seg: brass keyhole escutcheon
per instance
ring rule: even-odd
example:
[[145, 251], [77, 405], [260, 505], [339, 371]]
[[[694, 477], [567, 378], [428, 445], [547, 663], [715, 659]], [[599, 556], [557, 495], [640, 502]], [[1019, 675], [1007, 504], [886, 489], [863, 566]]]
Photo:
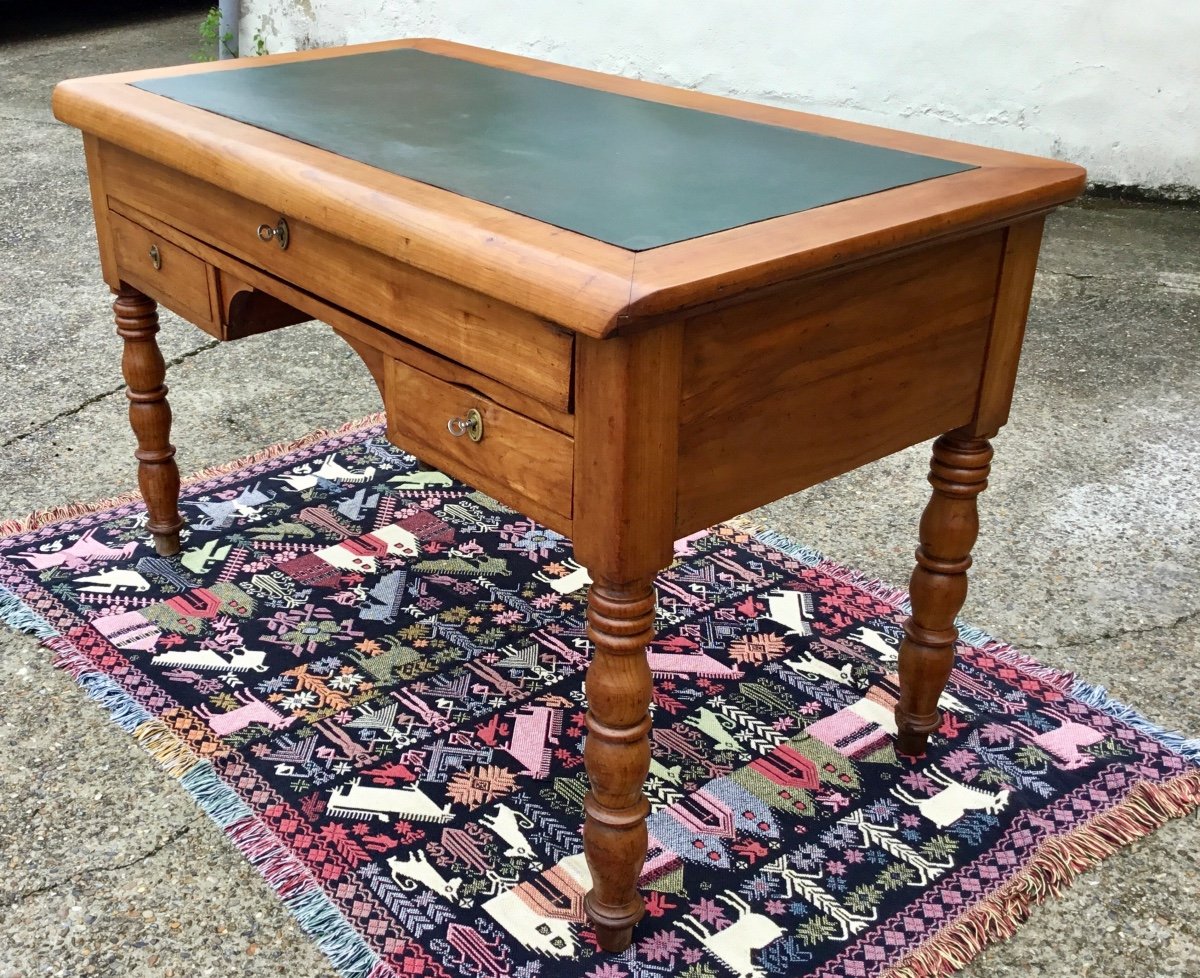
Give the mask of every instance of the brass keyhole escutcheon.
[[447, 429], [455, 437], [466, 435], [474, 442], [479, 442], [483, 436], [483, 418], [477, 409], [472, 408], [467, 413], [465, 417], [453, 418], [447, 422]]
[[149, 249], [149, 256], [152, 264], [155, 270], [161, 270], [162, 264], [162, 259], [160, 251], [156, 244], [152, 244]]
[[288, 246], [290, 237], [288, 224], [285, 218], [281, 216], [277, 224], [273, 227], [266, 223], [260, 224], [257, 229], [257, 237], [264, 242], [275, 240], [281, 250], [286, 250]]

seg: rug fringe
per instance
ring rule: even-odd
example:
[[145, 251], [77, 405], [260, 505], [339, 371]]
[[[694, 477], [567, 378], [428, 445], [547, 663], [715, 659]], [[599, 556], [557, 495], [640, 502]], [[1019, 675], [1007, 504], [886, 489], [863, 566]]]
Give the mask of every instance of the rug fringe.
[[[977, 627], [956, 619], [959, 640], [1002, 661], [1080, 701], [1126, 724], [1194, 763], [1200, 764], [1200, 737], [1189, 738], [1181, 732], [1157, 724], [1132, 707], [1111, 696], [1105, 687], [1084, 681], [1071, 672], [1046, 665]], [[906, 614], [912, 613], [907, 591], [838, 564], [817, 551], [797, 543], [781, 532], [742, 517], [725, 522], [727, 526], [748, 534], [770, 547], [820, 569], [834, 579], [864, 591], [894, 606]]]
[[745, 517], [736, 517], [724, 522], [724, 525], [754, 537], [766, 545], [797, 559], [810, 566], [814, 566], [825, 560], [824, 556], [819, 552], [796, 542], [792, 538], [781, 532]]
[[[343, 978], [401, 978], [387, 962], [382, 960], [324, 892], [308, 868], [285, 846], [240, 798], [232, 787], [222, 782], [209, 762], [198, 758], [164, 721], [148, 713], [110, 677], [96, 670], [94, 665], [62, 635], [52, 632], [42, 638], [42, 645], [53, 652], [52, 663], [70, 674], [90, 698], [104, 707], [115, 724], [134, 738], [168, 774], [172, 775], [257, 870]], [[0, 592], [0, 619], [24, 621], [35, 634], [50, 626], [13, 614]]]
[[1192, 771], [1163, 783], [1138, 782], [1121, 803], [1065, 835], [1048, 837], [1021, 873], [941, 930], [883, 974], [882, 978], [943, 978], [961, 969], [991, 944], [1011, 937], [1029, 916], [1033, 907], [1049, 897], [1060, 896], [1081, 873], [1162, 826], [1167, 820], [1191, 814], [1200, 804], [1200, 771]]
[[51, 663], [54, 667], [63, 670], [77, 680], [84, 673], [96, 670], [94, 662], [81, 652], [67, 639], [60, 635], [56, 634], [48, 638], [42, 640], [42, 646], [52, 651]]
[[44, 640], [56, 637], [58, 633], [51, 624], [22, 602], [20, 598], [8, 588], [0, 586], [0, 621], [17, 631], [32, 635], [39, 639]]
[[[246, 816], [223, 826], [227, 836], [242, 853], [259, 871], [300, 925], [345, 978], [398, 978], [390, 967], [381, 960], [316, 883], [308, 870], [248, 808]], [[219, 814], [232, 813], [232, 807], [225, 808], [219, 800], [221, 793], [237, 794], [214, 775], [204, 778], [202, 790], [211, 809]]]
[[134, 733], [139, 726], [151, 719], [151, 715], [132, 699], [111, 677], [96, 671], [87, 671], [75, 677], [77, 682], [83, 689], [88, 697], [99, 704], [108, 711], [112, 721], [126, 733]]
[[315, 887], [283, 901], [305, 931], [314, 938], [318, 946], [340, 973], [347, 978], [368, 978], [373, 974], [377, 976], [381, 974], [395, 975], [390, 966], [384, 973], [379, 966], [385, 965], [324, 893]]
[[[307, 448], [322, 441], [381, 423], [386, 416], [382, 412], [378, 412], [330, 429], [320, 428], [294, 441], [280, 442], [238, 459], [195, 471], [181, 481], [181, 491], [192, 486], [289, 453]], [[72, 503], [33, 512], [23, 517], [0, 521], [0, 539], [78, 517], [92, 514], [141, 501], [140, 491], [133, 490], [121, 494], [84, 503]]]
[[244, 819], [253, 818], [253, 812], [234, 791], [222, 782], [209, 762], [199, 761], [180, 777], [181, 784], [192, 796], [205, 813], [223, 830]]
[[1099, 710], [1163, 744], [1176, 753], [1200, 765], [1200, 738], [1188, 738], [1182, 732], [1163, 727], [1146, 718], [1140, 712], [1119, 700], [1111, 697], [1104, 686], [1075, 679], [1069, 694], [1089, 706]]
[[182, 779], [197, 766], [197, 757], [185, 742], [160, 718], [152, 717], [132, 732], [133, 736], [165, 772], [178, 779]]

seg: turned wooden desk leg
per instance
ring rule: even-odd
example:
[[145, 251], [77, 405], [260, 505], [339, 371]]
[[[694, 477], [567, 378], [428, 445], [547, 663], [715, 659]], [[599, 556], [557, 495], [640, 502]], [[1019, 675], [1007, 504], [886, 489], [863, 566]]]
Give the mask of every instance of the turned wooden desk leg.
[[137, 439], [138, 481], [149, 515], [148, 525], [158, 554], [168, 556], [180, 550], [180, 531], [184, 523], [178, 509], [180, 482], [174, 447], [169, 440], [171, 413], [167, 398], [168, 389], [165, 383], [165, 363], [155, 338], [159, 330], [156, 301], [123, 283], [113, 304], [118, 334], [124, 341], [122, 368], [127, 387], [130, 422]]
[[655, 602], [652, 580], [618, 588], [597, 580], [591, 587], [588, 606], [588, 632], [595, 651], [585, 679], [589, 704], [585, 761], [591, 789], [585, 799], [584, 847], [594, 886], [585, 898], [585, 905], [604, 950], [619, 953], [631, 944], [633, 928], [644, 914], [644, 902], [636, 886], [647, 851], [646, 819], [650, 806], [642, 790], [649, 770], [651, 719], [648, 710], [652, 694], [652, 678], [645, 652], [653, 633]]
[[953, 667], [954, 645], [959, 634], [953, 623], [966, 598], [970, 552], [978, 533], [977, 496], [986, 488], [992, 449], [987, 439], [951, 431], [934, 443], [929, 479], [934, 492], [920, 520], [920, 544], [916, 552], [916, 564], [910, 583], [912, 613], [904, 624], [905, 636], [899, 652], [900, 695], [896, 713], [899, 752], [916, 757], [925, 752], [929, 734], [941, 725], [937, 704]]

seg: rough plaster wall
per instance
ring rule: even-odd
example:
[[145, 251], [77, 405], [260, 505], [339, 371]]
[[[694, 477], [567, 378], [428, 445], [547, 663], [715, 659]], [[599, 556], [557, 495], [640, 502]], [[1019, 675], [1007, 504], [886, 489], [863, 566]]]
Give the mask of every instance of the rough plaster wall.
[[1014, 0], [992, 4], [944, 0], [895, 0], [885, 5], [826, 0], [787, 3], [722, 0], [398, 0], [243, 0], [243, 46], [260, 29], [273, 52], [407, 36], [437, 36], [560, 62], [957, 139], [1069, 159], [1088, 167], [1092, 181], [1153, 187], [1200, 187], [1200, 4], [1193, 0]]

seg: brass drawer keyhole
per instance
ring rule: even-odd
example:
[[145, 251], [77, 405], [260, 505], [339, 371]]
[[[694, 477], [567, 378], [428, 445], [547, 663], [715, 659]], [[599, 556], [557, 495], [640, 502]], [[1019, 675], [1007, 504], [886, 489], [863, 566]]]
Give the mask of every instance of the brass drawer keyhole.
[[152, 264], [155, 270], [161, 270], [162, 266], [162, 257], [159, 249], [156, 244], [152, 244], [149, 249], [149, 256]]

